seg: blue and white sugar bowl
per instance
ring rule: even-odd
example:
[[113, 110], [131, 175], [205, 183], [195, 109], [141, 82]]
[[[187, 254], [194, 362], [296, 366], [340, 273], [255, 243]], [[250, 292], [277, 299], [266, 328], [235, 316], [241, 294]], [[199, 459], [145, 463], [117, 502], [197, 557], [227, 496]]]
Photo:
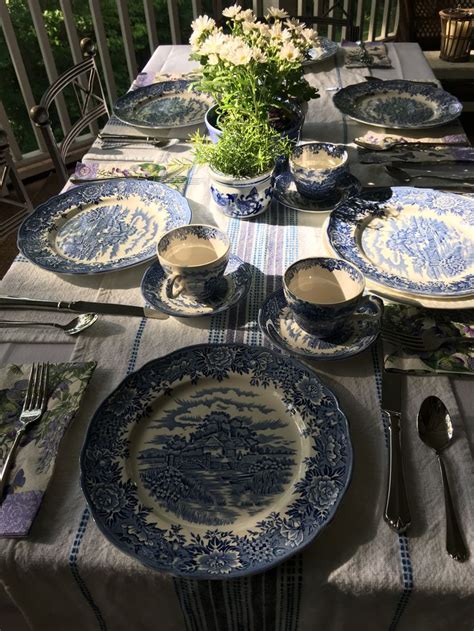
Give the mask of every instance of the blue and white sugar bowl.
[[340, 333], [348, 323], [356, 310], [361, 304], [365, 287], [365, 280], [363, 274], [353, 265], [343, 260], [324, 257], [300, 259], [288, 267], [283, 278], [283, 287], [286, 300], [296, 322], [302, 329], [311, 334], [321, 338], [330, 337]]
[[296, 146], [289, 159], [289, 166], [297, 188], [300, 194], [313, 199], [323, 199], [331, 194], [336, 187], [338, 178], [348, 170], [347, 164], [348, 155], [343, 146], [327, 143], [309, 143]]

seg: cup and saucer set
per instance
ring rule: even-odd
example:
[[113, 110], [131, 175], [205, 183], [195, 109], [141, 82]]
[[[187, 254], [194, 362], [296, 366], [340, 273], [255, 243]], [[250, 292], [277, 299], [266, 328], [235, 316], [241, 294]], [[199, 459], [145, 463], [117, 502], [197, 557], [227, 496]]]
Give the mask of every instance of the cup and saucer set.
[[289, 170], [276, 177], [274, 195], [279, 202], [292, 209], [310, 213], [319, 213], [330, 212], [348, 199], [359, 194], [362, 189], [360, 181], [348, 171], [348, 152], [341, 146], [328, 143], [315, 142], [299, 145], [293, 151], [289, 159]]
[[343, 359], [357, 354], [368, 348], [376, 339], [380, 330], [383, 308], [382, 300], [373, 296], [364, 295], [365, 279], [361, 272], [353, 265], [343, 260], [323, 257], [315, 257], [296, 261], [286, 271], [283, 277], [283, 288], [267, 297], [259, 312], [259, 326], [266, 337], [281, 350], [316, 360], [330, 360]]
[[230, 253], [230, 243], [227, 235], [215, 227], [208, 225], [192, 224], [175, 228], [163, 235], [157, 245], [158, 260], [146, 271], [141, 284], [142, 295], [150, 306], [175, 317], [185, 317], [208, 316], [223, 312], [233, 306], [247, 294], [250, 288], [252, 277], [250, 266], [235, 255]]

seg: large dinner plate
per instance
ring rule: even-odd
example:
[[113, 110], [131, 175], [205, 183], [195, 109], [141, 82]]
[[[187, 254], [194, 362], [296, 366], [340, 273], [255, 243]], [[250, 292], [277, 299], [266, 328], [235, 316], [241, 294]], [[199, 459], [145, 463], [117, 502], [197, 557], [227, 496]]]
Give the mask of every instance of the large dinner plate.
[[453, 120], [459, 116], [462, 110], [462, 104], [453, 96], [442, 89], [432, 85], [402, 80], [389, 80], [387, 81], [371, 81], [350, 85], [337, 92], [333, 97], [335, 104], [341, 112], [360, 122], [376, 126], [397, 129], [420, 129], [433, 127], [444, 124]]
[[309, 50], [309, 59], [303, 61], [303, 66], [309, 65], [326, 60], [336, 55], [338, 48], [338, 44], [332, 41], [325, 37], [321, 36], [315, 40], [314, 47]]
[[405, 187], [393, 187], [388, 197], [352, 199], [335, 209], [330, 217], [327, 232], [330, 245], [337, 255], [351, 262], [358, 267], [369, 280], [400, 292], [431, 297], [460, 297], [474, 294], [474, 200], [460, 195], [440, 192], [436, 190]]
[[124, 122], [135, 126], [149, 129], [178, 128], [203, 123], [206, 112], [215, 102], [207, 95], [193, 90], [189, 80], [179, 79], [152, 84], [127, 93], [118, 99], [114, 106], [114, 115]]
[[352, 469], [352, 449], [347, 422], [333, 394], [305, 364], [267, 349], [236, 344], [224, 345], [204, 344], [185, 348], [153, 361], [127, 377], [101, 405], [90, 424], [81, 455], [81, 485], [100, 531], [116, 546], [148, 566], [177, 575], [208, 579], [232, 577], [265, 570], [301, 549], [332, 519], [349, 483]]
[[18, 246], [23, 255], [42, 268], [59, 273], [70, 274], [92, 274], [124, 269], [154, 258], [156, 254], [156, 243], [160, 235], [171, 228], [190, 223], [191, 211], [185, 198], [178, 192], [160, 183], [135, 179], [120, 178], [101, 182], [84, 184], [52, 198], [37, 208], [21, 225], [18, 235]]

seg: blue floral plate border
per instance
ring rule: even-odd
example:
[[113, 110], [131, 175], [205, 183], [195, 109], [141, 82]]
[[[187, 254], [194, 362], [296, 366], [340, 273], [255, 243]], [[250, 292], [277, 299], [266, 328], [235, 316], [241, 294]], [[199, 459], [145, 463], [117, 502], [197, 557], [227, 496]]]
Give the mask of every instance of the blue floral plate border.
[[[202, 344], [181, 349], [149, 363], [125, 378], [100, 406], [90, 423], [81, 454], [81, 485], [92, 514], [101, 532], [117, 547], [149, 567], [179, 576], [206, 579], [232, 578], [266, 570], [297, 552], [306, 545], [331, 521], [350, 482], [353, 456], [348, 424], [334, 396], [312, 370], [299, 361], [268, 349], [240, 344]], [[267, 502], [268, 486], [257, 499], [265, 500], [255, 513], [250, 511], [251, 503], [242, 504], [240, 496], [234, 503], [240, 513], [236, 517], [219, 520], [226, 508], [208, 489], [206, 500], [216, 507], [208, 516], [201, 505], [198, 512], [190, 513], [188, 504], [197, 475], [182, 483], [183, 474], [191, 467], [179, 457], [191, 458], [184, 449], [194, 436], [193, 453], [196, 459], [197, 431], [191, 432], [203, 418], [202, 406], [206, 396], [208, 409], [218, 406], [212, 413], [212, 436], [238, 421], [240, 410], [244, 410], [247, 418], [233, 435], [246, 437], [246, 453], [227, 457], [231, 474], [235, 469], [251, 472], [251, 479], [261, 479], [275, 451], [274, 432], [280, 441], [290, 434], [298, 444], [298, 458], [291, 460], [291, 475], [280, 489]], [[161, 466], [168, 477], [166, 484], [155, 484], [158, 501], [145, 489], [138, 468], [144, 457], [164, 460]], [[137, 435], [145, 446], [159, 445], [158, 456], [137, 450]], [[250, 470], [242, 469], [249, 452], [257, 448], [269, 458], [254, 454]], [[193, 415], [185, 396], [186, 387], [190, 392], [188, 399], [195, 398], [200, 413]], [[234, 492], [235, 485], [227, 484], [217, 488], [225, 493]], [[220, 448], [238, 449], [233, 438]], [[182, 499], [186, 516], [183, 520], [177, 508]], [[174, 431], [172, 443], [162, 435]], [[279, 469], [270, 467], [273, 479]], [[245, 484], [240, 493], [251, 493]], [[213, 468], [208, 466], [204, 473], [209, 476]], [[170, 458], [174, 459], [165, 465], [164, 457]], [[145, 469], [145, 481], [150, 475]]]
[[[315, 42], [315, 46], [309, 51], [310, 58], [303, 61], [302, 65], [307, 66], [321, 62], [326, 60], [336, 55], [339, 47], [337, 43], [323, 36], [319, 36]], [[319, 50], [322, 52], [319, 55]]]
[[380, 200], [375, 192], [342, 204], [330, 214], [327, 230], [328, 240], [336, 255], [356, 265], [369, 280], [391, 289], [410, 294], [431, 297], [455, 297], [468, 296], [474, 292], [474, 265], [471, 254], [474, 247], [472, 232], [474, 224], [474, 200], [464, 196], [441, 192], [433, 189], [420, 189], [409, 187], [395, 187], [380, 194]]
[[[161, 234], [175, 227], [191, 223], [191, 210], [186, 199], [177, 191], [161, 183], [138, 179], [118, 178], [101, 182], [93, 182], [78, 186], [50, 199], [36, 208], [34, 212], [25, 219], [18, 232], [18, 247], [22, 254], [33, 263], [47, 270], [63, 274], [94, 274], [120, 270], [135, 266], [152, 259], [156, 256], [156, 242]], [[61, 246], [68, 256], [55, 247], [57, 238], [61, 238]], [[125, 205], [128, 198], [132, 198], [131, 209]], [[106, 260], [100, 261], [102, 255]]]

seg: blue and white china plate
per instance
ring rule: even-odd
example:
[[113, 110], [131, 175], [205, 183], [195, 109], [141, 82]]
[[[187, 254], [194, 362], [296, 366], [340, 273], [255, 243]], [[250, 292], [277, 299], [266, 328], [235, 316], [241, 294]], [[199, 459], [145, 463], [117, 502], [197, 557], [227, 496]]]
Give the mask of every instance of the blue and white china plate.
[[114, 114], [121, 121], [134, 126], [150, 129], [177, 128], [203, 123], [206, 112], [215, 102], [207, 95], [193, 90], [189, 80], [178, 79], [156, 83], [129, 92], [118, 99], [114, 106]]
[[141, 285], [142, 294], [146, 302], [157, 309], [175, 317], [185, 317], [208, 316], [223, 312], [233, 306], [247, 294], [250, 288], [252, 277], [250, 266], [242, 261], [238, 256], [231, 254], [223, 277], [219, 283], [213, 296], [205, 302], [201, 302], [182, 293], [173, 299], [169, 294], [169, 284], [164, 271], [159, 262], [155, 262], [145, 273]]
[[411, 294], [432, 297], [460, 297], [474, 294], [474, 200], [467, 197], [435, 190], [406, 187], [393, 187], [389, 199], [359, 198], [340, 205], [330, 216], [327, 231], [329, 243], [336, 255], [356, 265], [369, 280], [394, 290]]
[[344, 332], [330, 339], [322, 339], [303, 330], [295, 321], [285, 298], [283, 290], [280, 289], [269, 296], [260, 309], [258, 319], [260, 328], [266, 337], [276, 346], [285, 352], [294, 353], [309, 359], [318, 360], [335, 360], [348, 358], [365, 350], [377, 339], [380, 329], [382, 310], [382, 301], [374, 297], [368, 297], [356, 313], [357, 318], [352, 319]]
[[184, 348], [150, 362], [127, 377], [100, 406], [90, 424], [81, 455], [81, 485], [97, 526], [112, 543], [149, 567], [181, 576], [204, 579], [223, 579], [260, 572], [284, 560], [310, 542], [333, 517], [349, 483], [352, 469], [352, 449], [347, 421], [331, 391], [323, 385], [315, 373], [301, 362], [264, 348], [237, 344], [221, 345], [205, 344]]
[[445, 124], [457, 118], [462, 110], [462, 104], [452, 95], [440, 88], [427, 84], [402, 80], [390, 80], [388, 81], [370, 81], [350, 85], [338, 91], [333, 97], [334, 103], [342, 113], [347, 115], [357, 121], [371, 125], [394, 129], [418, 129], [429, 128]]
[[118, 178], [101, 182], [93, 182], [79, 186], [52, 198], [38, 207], [21, 225], [18, 235], [18, 246], [23, 255], [36, 265], [53, 272], [67, 274], [93, 274], [124, 269], [144, 262], [156, 256], [156, 243], [161, 234], [175, 227], [190, 223], [191, 211], [186, 200], [181, 194], [161, 183], [135, 179]]
[[274, 195], [279, 202], [292, 209], [305, 212], [313, 213], [328, 212], [333, 210], [344, 201], [359, 194], [362, 188], [360, 181], [348, 171], [339, 177], [336, 190], [325, 199], [317, 200], [312, 199], [301, 194], [297, 189], [292, 173], [288, 171], [276, 177]]
[[321, 36], [317, 38], [317, 39], [313, 48], [309, 50], [309, 54], [310, 58], [304, 61], [302, 65], [305, 66], [320, 62], [330, 58], [336, 55], [338, 48], [338, 44], [332, 41], [325, 37]]

